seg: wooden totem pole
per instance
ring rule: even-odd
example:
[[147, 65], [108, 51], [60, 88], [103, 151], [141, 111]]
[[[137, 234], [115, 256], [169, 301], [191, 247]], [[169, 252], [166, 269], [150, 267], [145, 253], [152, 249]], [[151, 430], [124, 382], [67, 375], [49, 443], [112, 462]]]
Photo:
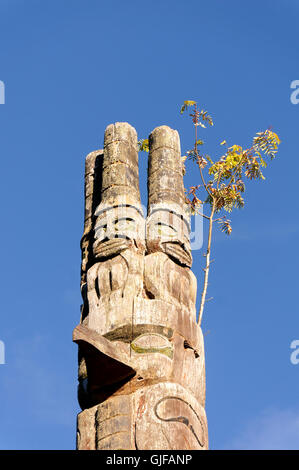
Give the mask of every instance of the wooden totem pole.
[[79, 375], [78, 398], [82, 410], [77, 419], [77, 449], [112, 450], [171, 450], [208, 449], [207, 423], [205, 411], [205, 362], [202, 330], [197, 323], [195, 306], [197, 282], [191, 270], [190, 226], [185, 204], [179, 137], [178, 133], [166, 126], [157, 127], [149, 137], [148, 190], [148, 217], [144, 219], [139, 190], [137, 133], [128, 123], [117, 123], [107, 126], [104, 141], [104, 149], [90, 153], [86, 159], [85, 188], [85, 222], [82, 242], [82, 269], [81, 288], [83, 300], [80, 324], [74, 329], [73, 340], [79, 345]]

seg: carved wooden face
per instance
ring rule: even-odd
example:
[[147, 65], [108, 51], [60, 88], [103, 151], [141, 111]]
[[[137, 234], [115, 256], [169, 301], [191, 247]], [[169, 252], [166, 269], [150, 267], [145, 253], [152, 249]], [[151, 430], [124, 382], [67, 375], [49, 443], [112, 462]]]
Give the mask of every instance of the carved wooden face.
[[192, 261], [189, 236], [189, 227], [185, 218], [180, 214], [174, 212], [170, 209], [162, 209], [161, 208], [152, 211], [146, 222], [146, 237], [147, 249], [149, 253], [161, 250], [165, 252], [174, 258], [181, 264], [188, 266], [191, 266]]
[[180, 214], [175, 213], [170, 209], [164, 208], [166, 209], [159, 209], [152, 211], [150, 216], [147, 219], [147, 239], [152, 240], [159, 239], [161, 243], [166, 242], [171, 242], [178, 241], [185, 245], [188, 241], [189, 237], [189, 229], [187, 223]]
[[[177, 380], [180, 384], [188, 383], [197, 396], [203, 388], [201, 382], [203, 367], [202, 340], [195, 319], [196, 279], [190, 270], [178, 265], [164, 253], [159, 252], [144, 256], [126, 249], [121, 255], [96, 264], [88, 271], [88, 300], [89, 306], [88, 327], [102, 335], [116, 345], [126, 344], [124, 362], [129, 363], [136, 372], [134, 383], [141, 386], [151, 380]], [[195, 379], [188, 381], [188, 374]], [[183, 360], [184, 368], [180, 367]]]
[[[190, 323], [188, 332], [178, 325], [174, 329], [164, 324], [171, 323], [171, 316], [162, 315], [160, 323], [155, 319], [155, 324], [138, 323], [133, 325], [129, 324], [103, 335], [113, 343], [118, 351], [122, 351], [122, 357], [125, 364], [129, 364], [132, 369], [136, 371], [135, 375], [126, 386], [133, 390], [159, 382], [173, 382], [185, 387], [203, 404], [205, 395], [204, 348], [202, 334], [195, 323]], [[144, 300], [139, 305], [143, 311], [150, 310], [152, 301]], [[186, 325], [187, 316], [183, 318], [177, 318], [182, 325]], [[173, 316], [178, 317], [178, 313], [174, 308]], [[161, 312], [161, 303], [158, 308]], [[153, 304], [152, 309], [156, 308]]]
[[98, 215], [95, 226], [95, 239], [101, 241], [108, 239], [119, 238], [123, 238], [133, 240], [142, 237], [144, 238], [144, 219], [138, 208], [131, 206], [121, 206], [111, 207], [104, 210]]
[[101, 258], [112, 256], [135, 244], [135, 246], [141, 249], [144, 248], [144, 234], [145, 230], [144, 225], [144, 218], [139, 208], [133, 206], [123, 205], [113, 207], [109, 207], [103, 211], [103, 208], [97, 217], [94, 232], [95, 231], [93, 250], [94, 254], [97, 258]]

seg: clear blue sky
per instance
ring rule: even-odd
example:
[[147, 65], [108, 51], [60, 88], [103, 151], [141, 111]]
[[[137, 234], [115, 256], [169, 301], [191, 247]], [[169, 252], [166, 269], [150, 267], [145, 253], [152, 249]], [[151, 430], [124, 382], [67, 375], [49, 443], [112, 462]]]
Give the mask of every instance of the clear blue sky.
[[[155, 126], [166, 124], [180, 131], [183, 152], [190, 146], [192, 128], [186, 118], [179, 115], [180, 104], [186, 99], [195, 99], [213, 115], [215, 126], [202, 134], [207, 152], [220, 155], [219, 144], [222, 140], [247, 146], [256, 132], [272, 126], [282, 139], [279, 157], [266, 169], [266, 182], [248, 184], [246, 207], [233, 215], [233, 233], [230, 239], [219, 233], [215, 239], [209, 295], [215, 299], [208, 303], [203, 323], [206, 348], [207, 385], [207, 412], [211, 448], [299, 448], [299, 366], [290, 363], [290, 342], [299, 338], [298, 302], [298, 134], [299, 106], [290, 103], [290, 83], [299, 78], [298, 59], [298, 2], [294, 0], [233, 1], [165, 0], [146, 1], [54, 0], [0, 0], [0, 79], [6, 84], [6, 104], [0, 105], [1, 201], [2, 226], [0, 339], [6, 346], [6, 365], [0, 365], [0, 449], [70, 449], [75, 448], [77, 348], [71, 341], [72, 330], [80, 318], [80, 239], [83, 229], [83, 183], [85, 154], [102, 146], [105, 127], [111, 122], [127, 121], [135, 127], [140, 137], [146, 137]], [[146, 198], [146, 155], [140, 154], [141, 189]], [[194, 267], [201, 289], [201, 253], [196, 251]], [[194, 173], [185, 183], [194, 182]]]

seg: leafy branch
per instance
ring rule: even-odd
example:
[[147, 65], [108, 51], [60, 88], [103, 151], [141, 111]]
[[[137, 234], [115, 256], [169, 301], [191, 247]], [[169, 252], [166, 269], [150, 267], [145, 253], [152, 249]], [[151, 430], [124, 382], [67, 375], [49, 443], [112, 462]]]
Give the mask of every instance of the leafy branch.
[[[206, 124], [213, 125], [213, 121], [210, 115], [204, 110], [199, 111], [197, 102], [189, 100], [184, 102], [180, 111], [181, 115], [191, 107], [190, 117], [195, 128], [194, 146], [182, 158], [185, 173], [185, 163], [187, 159], [193, 161], [199, 168], [201, 184], [189, 187], [186, 197], [186, 201], [189, 205], [192, 213], [198, 213], [205, 203], [209, 208], [209, 215], [200, 214], [209, 221], [207, 248], [205, 255], [206, 259], [204, 271], [204, 283], [201, 298], [198, 320], [199, 325], [201, 323], [205, 304], [208, 284], [213, 227], [214, 222], [218, 222], [221, 231], [228, 235], [232, 232], [231, 222], [223, 212], [231, 212], [235, 208], [240, 208], [244, 207], [245, 178], [252, 180], [265, 180], [262, 170], [267, 164], [264, 158], [269, 157], [271, 161], [275, 157], [280, 141], [279, 136], [270, 129], [257, 133], [250, 148], [244, 149], [240, 145], [235, 145], [226, 148], [226, 152], [215, 162], [207, 155], [203, 155], [198, 148], [203, 145], [203, 141], [198, 138], [198, 127], [206, 128]], [[198, 197], [198, 191], [205, 191], [205, 198]], [[215, 214], [220, 213], [220, 217], [214, 218]], [[226, 145], [225, 139], [220, 145]]]

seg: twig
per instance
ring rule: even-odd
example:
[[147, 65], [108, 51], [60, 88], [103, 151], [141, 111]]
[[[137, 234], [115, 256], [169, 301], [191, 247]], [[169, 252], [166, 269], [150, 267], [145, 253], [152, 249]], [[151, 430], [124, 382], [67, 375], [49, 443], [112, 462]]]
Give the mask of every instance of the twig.
[[213, 199], [212, 207], [210, 216], [209, 225], [208, 243], [206, 257], [206, 265], [204, 279], [204, 284], [201, 299], [200, 309], [199, 312], [198, 322], [199, 326], [201, 324], [204, 308], [205, 303], [208, 284], [209, 270], [211, 262], [210, 263], [211, 245], [212, 236], [213, 218], [215, 210], [215, 200]]

